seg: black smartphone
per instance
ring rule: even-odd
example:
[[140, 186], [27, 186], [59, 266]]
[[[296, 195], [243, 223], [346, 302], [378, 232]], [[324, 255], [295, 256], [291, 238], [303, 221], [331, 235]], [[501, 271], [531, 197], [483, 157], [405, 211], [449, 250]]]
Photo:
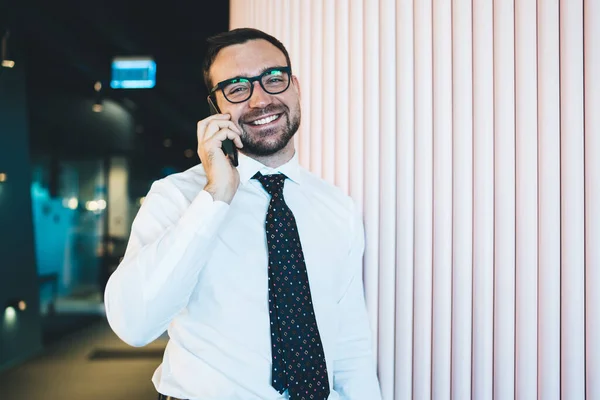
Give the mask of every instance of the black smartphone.
[[[233, 166], [236, 167], [238, 166], [238, 150], [232, 140], [227, 139], [222, 142], [222, 148], [224, 153], [230, 160]], [[217, 106], [213, 101], [210, 96], [207, 98], [210, 110], [210, 114], [212, 115], [221, 113]]]

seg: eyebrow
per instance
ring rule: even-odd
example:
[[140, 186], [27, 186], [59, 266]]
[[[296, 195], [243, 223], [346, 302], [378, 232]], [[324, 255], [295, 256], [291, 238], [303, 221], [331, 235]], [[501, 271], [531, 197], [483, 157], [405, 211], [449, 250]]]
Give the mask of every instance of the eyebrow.
[[[254, 77], [260, 76], [261, 75], [266, 72], [266, 71], [276, 69], [285, 68], [288, 66], [271, 66], [267, 67], [263, 67], [258, 74], [253, 76]], [[218, 83], [233, 81], [231, 80], [242, 79], [246, 79], [251, 78], [251, 76], [245, 75], [239, 75], [228, 79], [226, 79]]]

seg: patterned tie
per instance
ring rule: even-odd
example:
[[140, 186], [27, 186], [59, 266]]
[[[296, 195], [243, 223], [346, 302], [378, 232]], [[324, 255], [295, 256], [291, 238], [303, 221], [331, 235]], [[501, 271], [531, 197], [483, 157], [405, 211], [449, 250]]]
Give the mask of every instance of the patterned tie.
[[330, 392], [325, 358], [314, 312], [306, 267], [296, 223], [292, 212], [285, 203], [283, 196], [283, 189], [286, 176], [282, 174], [264, 175], [259, 172], [253, 178], [259, 180], [271, 197], [266, 219], [266, 230], [269, 264], [269, 308], [272, 350], [272, 386], [282, 394], [288, 387], [291, 400], [326, 400]]

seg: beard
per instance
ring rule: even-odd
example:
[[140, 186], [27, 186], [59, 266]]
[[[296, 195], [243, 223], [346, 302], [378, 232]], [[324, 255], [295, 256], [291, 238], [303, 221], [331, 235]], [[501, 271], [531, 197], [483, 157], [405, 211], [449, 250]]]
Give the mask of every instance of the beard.
[[[300, 125], [301, 115], [299, 104], [298, 103], [293, 112], [285, 105], [277, 105], [271, 104], [257, 112], [248, 112], [239, 118], [238, 124], [241, 128], [242, 133], [240, 137], [243, 144], [242, 152], [248, 155], [263, 156], [267, 156], [275, 154], [285, 148], [298, 130]], [[283, 127], [276, 127], [263, 130], [259, 133], [252, 133], [245, 129], [246, 124], [242, 121], [254, 120], [259, 119], [262, 115], [273, 114], [273, 113], [280, 114], [279, 118], [284, 120], [285, 124]]]

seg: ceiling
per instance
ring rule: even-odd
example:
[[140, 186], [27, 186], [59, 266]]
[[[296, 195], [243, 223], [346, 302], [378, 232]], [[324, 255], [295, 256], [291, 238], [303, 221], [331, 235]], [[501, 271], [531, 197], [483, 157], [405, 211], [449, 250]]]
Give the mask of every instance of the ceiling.
[[[31, 150], [34, 158], [48, 156], [61, 159], [100, 157], [121, 154], [130, 158], [135, 179], [156, 179], [164, 169], [181, 170], [197, 163], [195, 123], [209, 114], [201, 68], [207, 37], [228, 29], [229, 0], [181, 0], [158, 7], [156, 2], [136, 0], [56, 0], [0, 0], [0, 25], [8, 26], [11, 31], [10, 51], [18, 61], [25, 62], [29, 109]], [[157, 64], [157, 84], [153, 89], [115, 90], [109, 88], [111, 60], [116, 56], [152, 56]], [[93, 113], [91, 108], [96, 96], [94, 85], [99, 80], [103, 85], [102, 94], [105, 107], [101, 113]], [[193, 149], [193, 155], [185, 157], [185, 149]]]

